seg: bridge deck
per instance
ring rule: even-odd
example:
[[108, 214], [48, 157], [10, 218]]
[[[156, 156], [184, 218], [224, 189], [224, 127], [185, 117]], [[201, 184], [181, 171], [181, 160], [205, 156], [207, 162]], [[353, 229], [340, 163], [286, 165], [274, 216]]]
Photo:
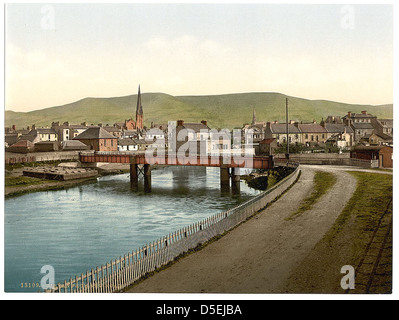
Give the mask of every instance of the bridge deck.
[[215, 167], [236, 168], [268, 169], [273, 168], [273, 161], [270, 157], [266, 156], [241, 157], [233, 156], [224, 157], [214, 156], [176, 156], [170, 157], [166, 155], [164, 156], [147, 156], [143, 154], [130, 154], [114, 152], [112, 153], [97, 153], [80, 153], [80, 162], [85, 163], [103, 162], [110, 163], [119, 163], [147, 165], [164, 165], [187, 166], [200, 166]]

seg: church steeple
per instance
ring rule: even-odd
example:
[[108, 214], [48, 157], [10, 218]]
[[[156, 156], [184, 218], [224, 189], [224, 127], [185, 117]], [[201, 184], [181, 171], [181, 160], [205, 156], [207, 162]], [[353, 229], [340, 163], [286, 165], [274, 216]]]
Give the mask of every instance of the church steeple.
[[253, 112], [252, 126], [253, 125], [257, 124], [256, 123], [256, 112], [254, 107]]
[[143, 111], [141, 101], [141, 97], [140, 86], [139, 84], [137, 100], [136, 117], [136, 129], [143, 129]]

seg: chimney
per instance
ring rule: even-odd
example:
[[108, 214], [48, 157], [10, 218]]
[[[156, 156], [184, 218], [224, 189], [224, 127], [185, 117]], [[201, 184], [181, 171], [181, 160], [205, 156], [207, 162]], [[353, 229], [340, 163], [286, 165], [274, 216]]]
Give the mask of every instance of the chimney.
[[81, 125], [84, 126], [88, 126], [88, 123], [86, 122], [82, 122]]
[[36, 128], [35, 124], [32, 125], [32, 130], [35, 130]]
[[274, 137], [273, 136], [271, 129], [271, 124], [272, 123], [268, 122], [266, 124], [265, 134], [264, 138], [266, 139], [270, 139]]
[[12, 130], [15, 131], [16, 131], [16, 125], [12, 125]]
[[206, 120], [202, 120], [201, 123], [206, 126], [207, 126], [207, 121]]
[[363, 111], [361, 112], [363, 115], [367, 115], [367, 111]]
[[101, 127], [104, 125], [102, 123], [98, 123], [98, 126]]
[[295, 124], [295, 120], [290, 120], [289, 124]]
[[352, 112], [350, 110], [348, 113], [348, 117], [351, 118], [352, 116]]
[[178, 120], [177, 122], [177, 126], [184, 126], [184, 120]]
[[71, 124], [67, 121], [62, 124], [65, 126], [69, 126]]

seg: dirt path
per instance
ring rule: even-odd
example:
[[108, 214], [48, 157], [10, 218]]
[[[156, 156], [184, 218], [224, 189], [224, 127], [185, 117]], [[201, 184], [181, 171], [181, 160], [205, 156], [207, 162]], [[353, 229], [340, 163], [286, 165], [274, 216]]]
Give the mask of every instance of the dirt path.
[[174, 293], [280, 293], [287, 292], [286, 283], [291, 273], [308, 254], [329, 229], [339, 215], [356, 188], [356, 180], [350, 174], [339, 170], [333, 171], [338, 177], [337, 182], [328, 193], [315, 204], [314, 208], [291, 220], [286, 220], [297, 207], [301, 200], [308, 196], [312, 190], [315, 170], [324, 170], [323, 167], [302, 166], [302, 174], [300, 180], [294, 185], [292, 189], [271, 206], [250, 220], [200, 251], [186, 257], [161, 272], [156, 274], [132, 288], [129, 292]]

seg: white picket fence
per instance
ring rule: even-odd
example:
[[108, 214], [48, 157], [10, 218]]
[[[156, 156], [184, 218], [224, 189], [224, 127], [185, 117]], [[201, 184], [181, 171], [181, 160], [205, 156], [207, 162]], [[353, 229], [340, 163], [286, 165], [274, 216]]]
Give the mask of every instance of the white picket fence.
[[110, 293], [120, 291], [140, 279], [148, 273], [156, 270], [172, 261], [177, 257], [182, 254], [233, 228], [260, 210], [263, 209], [292, 185], [297, 179], [300, 173], [299, 166], [295, 171], [276, 185], [246, 202], [239, 205], [231, 209], [218, 213], [203, 220], [181, 229], [141, 248], [99, 267], [58, 284], [51, 289], [45, 290], [45, 292], [99, 293]]

